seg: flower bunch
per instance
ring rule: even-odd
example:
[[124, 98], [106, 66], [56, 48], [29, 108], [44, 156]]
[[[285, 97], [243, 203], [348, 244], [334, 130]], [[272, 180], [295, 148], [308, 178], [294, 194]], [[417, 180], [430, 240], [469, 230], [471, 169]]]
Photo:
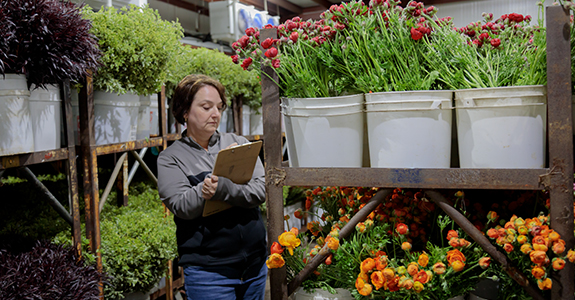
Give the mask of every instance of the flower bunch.
[[539, 25], [531, 26], [531, 16], [525, 16], [515, 13], [503, 15], [494, 21], [492, 13], [483, 13], [483, 21], [474, 22], [461, 28], [438, 27], [436, 36], [431, 38], [428, 44], [427, 58], [430, 65], [440, 73], [440, 80], [451, 89], [476, 88], [546, 84], [546, 46], [545, 31], [542, 27], [542, 18], [539, 18]]
[[[446, 236], [450, 246], [441, 247], [428, 243], [426, 251], [412, 252], [405, 234], [401, 234], [404, 224], [396, 224], [395, 232], [401, 233], [394, 238], [396, 244], [401, 243], [404, 255], [395, 254], [392, 258], [388, 257], [384, 251], [380, 250], [361, 261], [360, 270], [355, 281], [355, 287], [358, 294], [364, 296], [390, 298], [406, 298], [410, 297], [444, 299], [467, 292], [473, 285], [464, 283], [476, 280], [484, 271], [478, 266], [489, 266], [489, 261], [480, 261], [481, 250], [468, 241], [457, 231], [452, 229], [447, 232]], [[441, 232], [453, 222], [448, 218], [440, 216], [437, 221]]]
[[[492, 240], [506, 252], [508, 257], [517, 264], [523, 270], [530, 274], [529, 276], [537, 285], [542, 290], [548, 290], [552, 288], [551, 270], [559, 271], [563, 269], [567, 260], [575, 262], [575, 250], [565, 250], [565, 242], [557, 232], [549, 228], [549, 215], [540, 214], [538, 217], [524, 219], [515, 215], [512, 216], [508, 222], [500, 221], [501, 225], [497, 225], [487, 230], [487, 236]], [[498, 217], [497, 213], [492, 211], [488, 215], [491, 221], [495, 222]]]

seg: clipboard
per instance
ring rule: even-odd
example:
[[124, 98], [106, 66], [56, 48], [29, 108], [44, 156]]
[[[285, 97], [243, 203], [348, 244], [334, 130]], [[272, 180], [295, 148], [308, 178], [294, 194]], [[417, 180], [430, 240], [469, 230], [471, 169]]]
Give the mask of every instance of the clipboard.
[[[212, 174], [218, 176], [225, 177], [237, 184], [246, 184], [252, 177], [253, 173], [262, 145], [262, 141], [258, 141], [235, 146], [221, 150], [218, 153]], [[206, 200], [205, 202], [202, 216], [204, 217], [223, 211], [233, 206], [220, 200]]]

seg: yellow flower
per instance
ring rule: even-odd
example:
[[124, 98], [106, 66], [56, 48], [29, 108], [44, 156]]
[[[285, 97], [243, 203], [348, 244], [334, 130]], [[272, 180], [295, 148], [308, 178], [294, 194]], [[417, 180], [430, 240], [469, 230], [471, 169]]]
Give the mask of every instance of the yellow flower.
[[382, 272], [380, 271], [376, 271], [371, 274], [371, 281], [373, 285], [376, 289], [377, 290], [383, 286], [386, 281], [386, 280], [383, 276]]
[[281, 234], [278, 239], [279, 242], [282, 246], [287, 247], [288, 251], [289, 251], [290, 255], [293, 255], [293, 251], [296, 247], [300, 246], [301, 242], [300, 239], [298, 239], [294, 233], [294, 232], [289, 231]]
[[329, 249], [333, 250], [337, 250], [339, 247], [339, 242], [338, 238], [332, 236], [328, 236], [326, 239], [326, 243], [327, 243]]
[[419, 292], [423, 291], [424, 287], [422, 283], [418, 281], [415, 281], [413, 284], [413, 290], [417, 292], [417, 293], [421, 293]]
[[552, 282], [550, 278], [545, 278], [544, 280], [538, 279], [537, 281], [538, 287], [542, 290], [550, 290], [552, 287]]
[[429, 260], [429, 257], [425, 252], [421, 254], [418, 259], [418, 264], [423, 267], [426, 267], [428, 264]]
[[465, 265], [465, 263], [461, 261], [456, 261], [452, 262], [451, 266], [454, 270], [456, 272], [462, 271], [464, 269]]
[[277, 253], [272, 253], [268, 258], [266, 262], [266, 264], [269, 269], [280, 268], [283, 266], [284, 266], [285, 262], [281, 254]]
[[403, 242], [401, 246], [402, 249], [406, 251], [411, 249], [412, 247], [411, 243], [407, 242]]

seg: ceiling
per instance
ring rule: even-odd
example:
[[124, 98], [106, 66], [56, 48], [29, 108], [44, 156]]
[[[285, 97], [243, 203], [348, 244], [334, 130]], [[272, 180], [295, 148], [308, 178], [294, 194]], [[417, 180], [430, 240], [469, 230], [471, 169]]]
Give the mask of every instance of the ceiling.
[[[319, 14], [329, 8], [331, 5], [343, 2], [339, 0], [240, 0], [238, 1], [247, 5], [251, 5], [260, 10], [267, 10], [272, 15], [279, 15], [282, 22], [295, 16], [300, 16], [302, 19], [317, 18]], [[209, 15], [208, 2], [217, 1], [219, 0], [158, 0], [178, 7], [186, 9], [206, 15]], [[421, 0], [426, 6], [430, 5], [454, 2], [461, 2], [467, 0]], [[370, 0], [363, 0], [367, 4]], [[407, 2], [407, 0], [403, 0], [403, 2]]]

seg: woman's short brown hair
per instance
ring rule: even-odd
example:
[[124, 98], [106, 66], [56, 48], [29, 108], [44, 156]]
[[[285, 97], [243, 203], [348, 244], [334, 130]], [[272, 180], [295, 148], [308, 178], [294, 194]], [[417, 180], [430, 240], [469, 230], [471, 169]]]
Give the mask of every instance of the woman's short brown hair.
[[227, 108], [227, 103], [225, 95], [225, 87], [217, 80], [205, 75], [199, 74], [191, 74], [193, 75], [188, 75], [181, 80], [175, 90], [172, 99], [172, 111], [175, 119], [181, 124], [185, 124], [185, 120], [184, 116], [188, 113], [194, 98], [199, 89], [205, 86], [212, 86], [217, 90], [223, 103], [223, 109]]

